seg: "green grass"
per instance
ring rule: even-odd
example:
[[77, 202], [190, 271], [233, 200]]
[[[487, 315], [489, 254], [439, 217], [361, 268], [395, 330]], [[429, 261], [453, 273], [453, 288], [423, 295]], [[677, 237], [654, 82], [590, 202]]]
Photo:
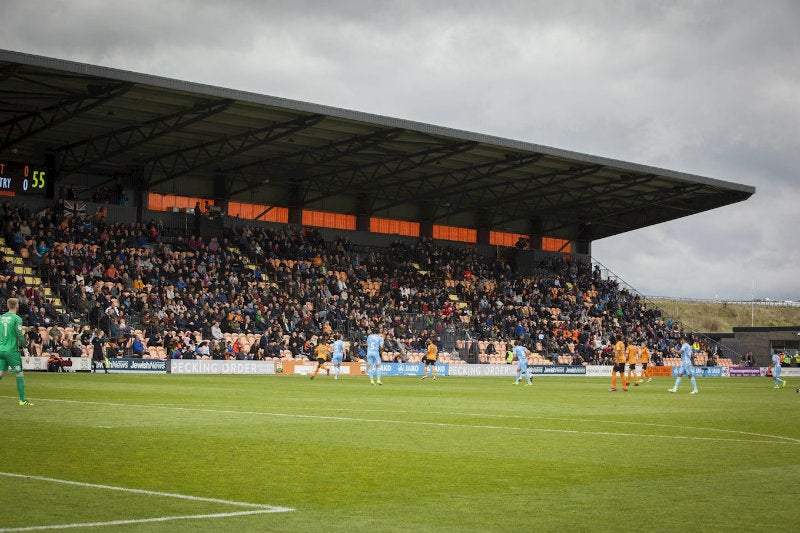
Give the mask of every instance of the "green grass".
[[365, 377], [333, 378], [213, 376], [49, 374], [27, 373], [31, 409], [17, 407], [12, 376], [0, 380], [0, 455], [2, 472], [80, 482], [82, 486], [0, 474], [0, 529], [252, 511], [229, 503], [182, 499], [158, 494], [122, 492], [90, 484], [293, 508], [292, 512], [74, 528], [69, 531], [161, 532], [234, 531], [348, 532], [369, 531], [483, 532], [490, 531], [795, 531], [800, 517], [796, 502], [800, 496], [800, 396], [790, 387], [775, 391], [767, 379], [708, 378], [699, 380], [701, 394], [690, 397], [688, 381], [677, 395], [665, 392], [673, 380], [662, 377], [626, 393], [608, 393], [609, 380], [592, 378], [541, 378], [531, 387], [511, 387], [509, 379], [443, 378], [436, 382], [407, 378], [386, 378], [384, 387], [370, 386]]

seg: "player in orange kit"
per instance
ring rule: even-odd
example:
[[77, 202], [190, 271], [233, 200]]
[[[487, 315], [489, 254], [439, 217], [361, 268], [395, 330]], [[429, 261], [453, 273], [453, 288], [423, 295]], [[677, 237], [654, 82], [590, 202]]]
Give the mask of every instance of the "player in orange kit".
[[310, 379], [314, 380], [314, 378], [322, 367], [325, 366], [331, 351], [330, 345], [327, 344], [324, 340], [320, 340], [319, 343], [315, 349], [315, 353], [317, 365]]
[[437, 380], [436, 373], [436, 362], [438, 355], [438, 348], [432, 338], [428, 338], [427, 352], [423, 358], [423, 375], [421, 379], [426, 379], [427, 369], [431, 368], [431, 375], [433, 380]]
[[639, 355], [640, 351], [638, 346], [632, 343], [626, 347], [628, 368], [627, 375], [628, 383], [633, 382], [634, 386], [639, 386], [638, 379], [636, 372], [636, 366], [639, 362]]
[[625, 376], [626, 352], [624, 340], [624, 336], [619, 335], [613, 349], [614, 359], [614, 365], [612, 369], [612, 386], [609, 390], [613, 392], [617, 390], [617, 373], [619, 373], [622, 383], [623, 391], [627, 391], [627, 384]]
[[642, 344], [640, 348], [640, 359], [642, 367], [642, 373], [639, 381], [644, 381], [645, 376], [647, 378], [647, 382], [651, 382], [653, 377], [650, 377], [650, 372], [648, 369], [648, 365], [650, 357], [650, 353], [648, 348], [646, 344]]

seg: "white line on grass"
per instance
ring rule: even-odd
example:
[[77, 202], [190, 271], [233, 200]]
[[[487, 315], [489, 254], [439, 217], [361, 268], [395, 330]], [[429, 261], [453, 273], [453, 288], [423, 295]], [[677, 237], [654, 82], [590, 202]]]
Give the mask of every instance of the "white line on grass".
[[228, 500], [164, 492], [148, 490], [113, 486], [109, 485], [97, 484], [39, 476], [0, 472], [0, 475], [11, 477], [23, 478], [93, 488], [111, 490], [147, 495], [171, 497], [171, 498], [205, 502], [224, 504], [235, 506], [248, 507], [256, 509], [264, 509], [273, 510], [273, 512], [284, 512], [293, 510], [294, 509], [247, 502], [240, 502]]
[[[425, 411], [425, 414], [463, 416], [469, 416], [489, 418], [532, 420], [546, 420], [564, 422], [599, 423], [613, 425], [627, 425], [705, 431], [727, 433], [784, 440], [800, 444], [800, 439], [783, 436], [750, 432], [720, 428], [689, 426], [643, 422], [624, 421], [607, 419], [588, 419], [582, 418], [515, 415], [492, 413], [473, 413], [446, 411]], [[294, 409], [312, 409], [316, 411], [342, 411], [372, 413], [416, 414], [416, 411], [408, 411], [380, 409], [345, 408], [337, 407], [294, 407]], [[759, 442], [747, 440], [746, 442]]]
[[122, 525], [185, 520], [217, 518], [224, 518], [267, 513], [279, 511], [257, 510], [222, 513], [195, 515], [177, 516], [170, 516], [141, 519], [119, 520], [100, 522], [91, 522], [64, 524], [36, 526], [30, 526], [15, 528], [0, 528], [0, 532], [4, 533], [9, 532], [59, 530], [77, 528], [100, 527]]
[[141, 489], [137, 489], [59, 479], [39, 476], [0, 472], [2, 476], [65, 484], [105, 490], [112, 490], [152, 496], [161, 496], [166, 497], [250, 508], [250, 510], [225, 513], [158, 517], [142, 519], [117, 520], [103, 522], [81, 523], [39, 526], [30, 526], [15, 528], [0, 528], [0, 532], [13, 532], [76, 528], [81, 527], [95, 527], [141, 523], [212, 518], [223, 518], [257, 514], [288, 512], [295, 510], [292, 508], [203, 497]]
[[[193, 408], [159, 405], [133, 404], [55, 399], [43, 399], [38, 400], [89, 405], [97, 405], [117, 407], [151, 408], [190, 412], [199, 412], [223, 414], [253, 415], [274, 417], [372, 423], [389, 423], [401, 425], [415, 425], [419, 426], [518, 431], [553, 433], [653, 438], [705, 441], [775, 444], [800, 444], [800, 440], [788, 437], [757, 434], [750, 435], [770, 438], [774, 440], [734, 439], [729, 438], [633, 433], [629, 433], [602, 431], [588, 431], [545, 428], [527, 428], [523, 427], [415, 421], [410, 421], [387, 419], [365, 418], [270, 412], [225, 410], [205, 408]], [[692, 429], [722, 431], [711, 428], [694, 428], [678, 426], [664, 426], [682, 429]], [[572, 420], [555, 418], [554, 420]], [[734, 430], [726, 430], [736, 433]]]

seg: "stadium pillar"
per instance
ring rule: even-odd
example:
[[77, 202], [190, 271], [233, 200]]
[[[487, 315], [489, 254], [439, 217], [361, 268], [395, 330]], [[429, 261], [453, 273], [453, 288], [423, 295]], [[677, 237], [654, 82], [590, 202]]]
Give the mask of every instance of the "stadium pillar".
[[215, 173], [213, 184], [213, 195], [214, 205], [218, 207], [222, 210], [222, 213], [227, 213], [229, 199], [226, 184], [225, 175], [221, 173]]
[[420, 236], [429, 239], [433, 239], [433, 222], [420, 222]]
[[593, 239], [592, 226], [590, 221], [586, 223], [582, 224], [578, 227], [578, 235], [576, 240], [574, 243], [576, 254], [591, 255], [591, 243]]
[[429, 239], [433, 238], [433, 221], [435, 217], [436, 208], [430, 201], [423, 201], [419, 208], [418, 215], [418, 219], [420, 222], [420, 237]]
[[368, 232], [370, 228], [371, 208], [369, 199], [366, 194], [359, 194], [356, 201], [356, 230], [361, 231]]
[[302, 216], [303, 198], [301, 185], [297, 181], [290, 180], [288, 188], [288, 220], [289, 224], [298, 225], [302, 225]]
[[532, 216], [529, 221], [529, 239], [530, 243], [529, 248], [533, 250], [542, 250], [543, 226], [542, 218], [539, 216]]
[[135, 195], [134, 203], [136, 207], [136, 221], [140, 224], [144, 218], [144, 208], [149, 207], [148, 203], [149, 197], [147, 184], [145, 182], [145, 175], [144, 166], [138, 165], [134, 167], [132, 174], [132, 182], [134, 187]]
[[482, 245], [486, 245], [490, 244], [490, 219], [488, 210], [484, 209], [479, 209], [476, 213], [475, 219], [477, 234], [477, 244]]

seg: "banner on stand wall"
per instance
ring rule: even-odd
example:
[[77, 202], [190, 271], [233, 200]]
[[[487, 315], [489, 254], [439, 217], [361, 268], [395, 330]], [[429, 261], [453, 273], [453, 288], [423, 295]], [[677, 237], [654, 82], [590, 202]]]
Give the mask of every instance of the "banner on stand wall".
[[256, 375], [268, 375], [275, 374], [275, 364], [272, 360], [267, 361], [245, 360], [182, 360], [174, 359], [169, 361], [170, 373], [175, 374], [233, 374]]
[[[693, 366], [692, 368], [694, 372], [696, 377], [721, 377], [729, 375], [727, 367], [722, 367], [716, 366], [712, 367], [704, 366]], [[678, 371], [680, 367], [671, 367], [672, 371], [672, 376], [674, 377], [678, 375]]]
[[[39, 357], [23, 356], [22, 361], [23, 371], [48, 371], [47, 365], [48, 357]], [[64, 371], [68, 372], [87, 371], [91, 371], [91, 360], [87, 357], [70, 357], [65, 359], [71, 362], [71, 365], [67, 365], [63, 367]]]

